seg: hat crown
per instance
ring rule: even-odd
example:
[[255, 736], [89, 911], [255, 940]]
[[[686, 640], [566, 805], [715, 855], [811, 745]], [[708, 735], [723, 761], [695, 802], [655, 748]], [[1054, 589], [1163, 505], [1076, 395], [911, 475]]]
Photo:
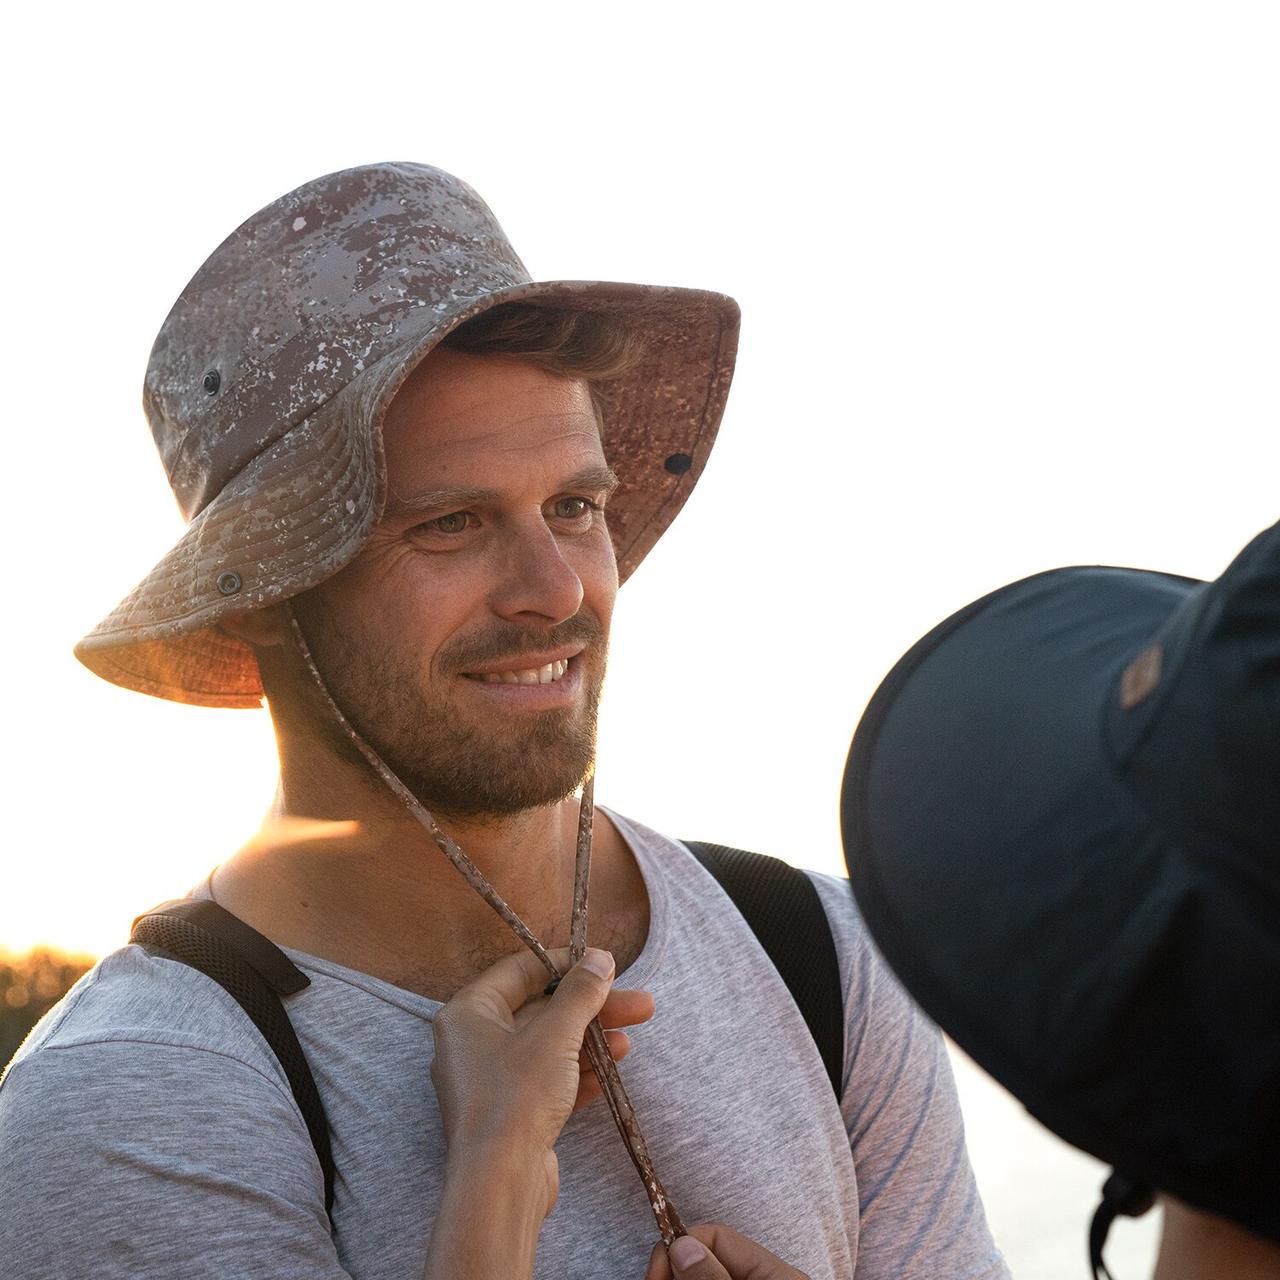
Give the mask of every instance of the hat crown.
[[382, 163], [343, 170], [306, 183], [253, 214], [216, 249], [187, 285], [160, 329], [147, 369], [143, 403], [179, 505], [190, 520], [247, 464], [388, 352], [464, 303], [530, 279], [489, 207], [471, 187], [444, 171], [422, 164]]

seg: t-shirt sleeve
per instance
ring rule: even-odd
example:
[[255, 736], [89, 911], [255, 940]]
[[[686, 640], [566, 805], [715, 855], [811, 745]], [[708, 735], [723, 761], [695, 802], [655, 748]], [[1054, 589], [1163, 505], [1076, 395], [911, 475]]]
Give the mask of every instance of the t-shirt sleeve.
[[859, 1194], [858, 1280], [1001, 1280], [1010, 1274], [991, 1236], [967, 1153], [955, 1080], [941, 1034], [909, 997], [875, 947], [862, 920], [847, 881], [811, 872], [830, 920], [838, 952], [845, 1003], [845, 1061], [841, 1108], [854, 1162]]
[[132, 1040], [103, 1040], [44, 1047], [14, 1062], [0, 1087], [0, 1246], [4, 1273], [15, 1280], [200, 1278], [334, 1280], [344, 1277], [324, 1210], [322, 1173], [299, 1112], [279, 1083], [248, 1063], [203, 1047]]

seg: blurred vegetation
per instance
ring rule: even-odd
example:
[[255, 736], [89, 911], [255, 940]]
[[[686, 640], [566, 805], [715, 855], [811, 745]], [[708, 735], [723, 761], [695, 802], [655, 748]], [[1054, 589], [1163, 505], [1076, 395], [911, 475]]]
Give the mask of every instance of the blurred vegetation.
[[96, 961], [92, 958], [39, 947], [21, 955], [13, 955], [0, 951], [0, 1072], [5, 1067], [32, 1027]]

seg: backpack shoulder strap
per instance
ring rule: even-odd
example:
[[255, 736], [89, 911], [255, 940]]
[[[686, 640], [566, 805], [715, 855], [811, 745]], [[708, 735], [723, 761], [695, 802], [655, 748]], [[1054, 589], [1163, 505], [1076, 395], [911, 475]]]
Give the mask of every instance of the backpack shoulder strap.
[[838, 959], [825, 909], [811, 879], [802, 871], [774, 857], [704, 842], [682, 841], [716, 879], [749, 924], [788, 987], [818, 1047], [838, 1101], [842, 1092], [844, 1048], [844, 1011]]
[[327, 1120], [314, 1078], [280, 997], [303, 990], [311, 982], [274, 943], [217, 904], [208, 900], [180, 899], [161, 904], [135, 919], [129, 941], [200, 971], [223, 987], [244, 1010], [280, 1061], [305, 1122], [323, 1172], [326, 1210], [332, 1223], [335, 1172]]

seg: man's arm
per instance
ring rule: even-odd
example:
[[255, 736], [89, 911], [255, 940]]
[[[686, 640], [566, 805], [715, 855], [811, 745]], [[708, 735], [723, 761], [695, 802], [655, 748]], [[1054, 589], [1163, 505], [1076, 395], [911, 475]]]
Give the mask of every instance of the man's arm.
[[240, 1060], [202, 1048], [125, 1040], [108, 1040], [41, 1048], [13, 1065], [0, 1088], [0, 1247], [9, 1275], [25, 1280], [59, 1277], [213, 1277], [271, 1275], [337, 1280], [346, 1277], [329, 1234], [320, 1168], [297, 1109], [277, 1083]]
[[541, 1159], [510, 1148], [493, 1154], [471, 1151], [450, 1155], [446, 1168], [444, 1192], [439, 1213], [432, 1230], [425, 1274], [426, 1280], [454, 1280], [458, 1277], [521, 1277], [532, 1276], [539, 1234], [546, 1214], [545, 1175]]
[[828, 914], [839, 955], [845, 1001], [845, 1076], [841, 1105], [859, 1188], [859, 1240], [857, 1260], [859, 1280], [1002, 1280], [1010, 1274], [991, 1237], [966, 1150], [963, 1125], [953, 1074], [942, 1036], [907, 995], [873, 945], [845, 880], [812, 874]]
[[[349, 1275], [339, 1261], [323, 1202], [323, 1178], [303, 1121], [280, 1085], [248, 1064], [206, 1048], [124, 1040], [91, 1042], [38, 1050], [13, 1066], [0, 1089], [0, 1249], [5, 1275], [21, 1280], [199, 1277], [260, 1276], [339, 1280]], [[442, 1203], [432, 1226], [425, 1280], [467, 1275], [530, 1275], [545, 1209], [545, 1173], [509, 1150], [489, 1156], [476, 1152], [449, 1160]], [[404, 1223], [406, 1235], [419, 1236], [424, 1224]]]

